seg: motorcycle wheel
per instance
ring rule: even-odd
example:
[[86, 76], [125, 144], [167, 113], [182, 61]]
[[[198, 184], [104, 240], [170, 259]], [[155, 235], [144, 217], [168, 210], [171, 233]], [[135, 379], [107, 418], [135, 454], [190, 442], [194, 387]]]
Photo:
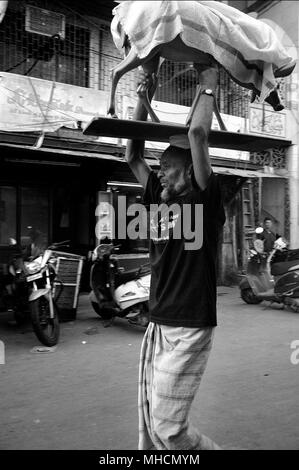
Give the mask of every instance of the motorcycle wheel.
[[31, 302], [30, 301], [31, 318], [34, 332], [41, 343], [47, 346], [53, 346], [57, 344], [59, 338], [60, 328], [57, 309], [55, 303], [53, 304], [54, 308], [54, 318], [50, 318], [50, 307], [48, 299], [44, 296], [42, 296], [37, 299]]
[[262, 299], [260, 299], [257, 297], [256, 296], [251, 288], [246, 288], [241, 290], [241, 296], [242, 300], [248, 304], [257, 304], [261, 303]]
[[91, 302], [92, 306], [94, 310], [101, 318], [105, 320], [109, 320], [114, 316], [111, 311], [110, 311], [107, 309], [100, 309], [100, 308], [97, 302]]

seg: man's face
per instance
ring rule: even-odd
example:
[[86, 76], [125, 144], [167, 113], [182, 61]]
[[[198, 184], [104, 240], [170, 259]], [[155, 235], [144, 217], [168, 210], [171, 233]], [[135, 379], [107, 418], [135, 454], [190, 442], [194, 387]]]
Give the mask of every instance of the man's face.
[[160, 169], [158, 173], [158, 177], [163, 188], [161, 195], [162, 201], [166, 202], [172, 199], [176, 196], [185, 194], [187, 192], [191, 189], [191, 181], [189, 176], [188, 178], [188, 171], [185, 165], [183, 160], [174, 155], [166, 154], [162, 155], [160, 163]]
[[265, 223], [265, 228], [269, 230], [272, 228], [272, 221], [270, 220], [266, 220]]

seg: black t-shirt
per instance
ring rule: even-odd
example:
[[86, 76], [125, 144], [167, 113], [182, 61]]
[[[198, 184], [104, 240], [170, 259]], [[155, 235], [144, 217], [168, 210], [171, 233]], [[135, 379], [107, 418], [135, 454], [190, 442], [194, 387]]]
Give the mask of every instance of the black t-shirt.
[[[164, 210], [158, 212], [153, 205], [158, 205], [162, 203], [160, 196], [163, 189], [156, 174], [151, 171], [144, 195], [144, 202], [150, 212], [150, 249], [151, 271], [150, 308], [150, 320], [159, 324], [188, 327], [201, 327], [216, 326], [216, 263], [217, 247], [219, 231], [225, 220], [220, 188], [216, 176], [212, 173], [209, 178], [207, 188], [203, 191], [194, 188], [190, 193], [163, 204]], [[188, 228], [191, 233], [196, 230], [196, 235], [192, 240]], [[191, 244], [193, 249], [187, 249], [186, 242]], [[166, 214], [172, 204], [174, 211]], [[188, 209], [191, 215], [188, 217]], [[180, 236], [180, 230], [184, 236]]]
[[269, 252], [273, 249], [274, 243], [279, 236], [270, 230], [264, 229], [264, 231], [262, 234], [261, 238], [264, 242], [264, 250], [265, 252]]

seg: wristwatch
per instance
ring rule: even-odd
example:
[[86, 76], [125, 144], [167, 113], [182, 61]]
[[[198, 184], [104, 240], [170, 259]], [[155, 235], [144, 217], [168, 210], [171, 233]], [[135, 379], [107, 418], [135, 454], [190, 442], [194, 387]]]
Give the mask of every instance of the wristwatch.
[[201, 94], [205, 94], [209, 96], [214, 97], [214, 93], [213, 93], [212, 89], [203, 89], [202, 91], [201, 89]]

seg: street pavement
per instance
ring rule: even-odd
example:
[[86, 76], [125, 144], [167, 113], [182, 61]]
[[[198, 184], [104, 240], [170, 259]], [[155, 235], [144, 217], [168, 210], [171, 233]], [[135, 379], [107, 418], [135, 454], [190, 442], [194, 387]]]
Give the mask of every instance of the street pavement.
[[[80, 294], [76, 321], [61, 323], [61, 336], [59, 344], [50, 352], [38, 352], [39, 343], [29, 324], [22, 328], [7, 323], [13, 318], [8, 314], [0, 313], [0, 339], [5, 343], [5, 364], [0, 365], [0, 449], [99, 450], [136, 450], [137, 436], [137, 384], [139, 351], [144, 331], [141, 327], [131, 326], [125, 319], [117, 319], [113, 325], [107, 328], [91, 308], [86, 294]], [[272, 308], [265, 303], [256, 306], [243, 304], [237, 287], [219, 287], [218, 292], [218, 326], [215, 331], [214, 346], [198, 393], [192, 407], [192, 420], [202, 431], [226, 449], [260, 450], [265, 449], [299, 449], [299, 364], [291, 363], [291, 343], [299, 338], [299, 315], [289, 311]]]

